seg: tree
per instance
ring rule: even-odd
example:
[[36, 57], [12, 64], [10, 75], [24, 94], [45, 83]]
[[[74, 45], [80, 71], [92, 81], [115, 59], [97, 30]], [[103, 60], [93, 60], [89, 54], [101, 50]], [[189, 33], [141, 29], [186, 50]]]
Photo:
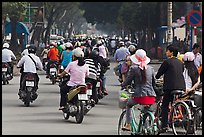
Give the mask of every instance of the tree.
[[[10, 44], [11, 46], [11, 50], [14, 50], [12, 51], [17, 52], [16, 47], [14, 47], [18, 45], [17, 39], [17, 35], [16, 28], [17, 23], [22, 16], [25, 16], [25, 10], [27, 3], [28, 2], [3, 2], [2, 5], [2, 13], [3, 17], [8, 16], [10, 18], [11, 24], [11, 29], [12, 31], [11, 36], [11, 40]], [[23, 45], [21, 42], [21, 46]]]

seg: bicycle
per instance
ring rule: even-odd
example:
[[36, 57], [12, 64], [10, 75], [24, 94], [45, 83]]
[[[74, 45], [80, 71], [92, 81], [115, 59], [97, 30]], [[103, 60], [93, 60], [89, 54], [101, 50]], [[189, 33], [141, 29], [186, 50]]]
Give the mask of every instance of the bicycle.
[[198, 130], [201, 129], [202, 129], [202, 91], [198, 91], [201, 89], [198, 89], [190, 91], [182, 97], [180, 99], [184, 101], [189, 107], [193, 121], [191, 121], [190, 126], [188, 133], [191, 134], [197, 135], [198, 134]]
[[[184, 91], [180, 90], [174, 90], [170, 93], [173, 95], [173, 100], [171, 104], [170, 102], [169, 108], [170, 110], [168, 116], [168, 124], [170, 128], [172, 128], [174, 135], [183, 135], [183, 134], [187, 135], [190, 127], [190, 125], [193, 120], [190, 109], [186, 102], [185, 101], [180, 99], [184, 93]], [[162, 96], [158, 102], [157, 101], [157, 106], [156, 110], [154, 114], [156, 119], [155, 120], [157, 124], [159, 129], [160, 129], [161, 125], [161, 107], [163, 99]]]
[[[128, 134], [129, 135], [154, 135], [158, 134], [158, 129], [156, 124], [154, 120], [155, 120], [155, 117], [153, 113], [150, 109], [151, 105], [142, 105], [143, 107], [142, 109], [138, 108], [135, 104], [131, 109], [131, 119], [130, 123], [131, 129], [130, 131], [126, 131], [121, 128], [126, 125], [126, 108], [122, 109], [122, 112], [119, 119], [118, 128], [118, 135]], [[138, 110], [140, 111], [139, 118], [139, 122], [136, 121], [135, 111]], [[128, 95], [127, 99], [131, 97], [132, 93], [128, 91]], [[128, 90], [124, 91], [125, 92]]]

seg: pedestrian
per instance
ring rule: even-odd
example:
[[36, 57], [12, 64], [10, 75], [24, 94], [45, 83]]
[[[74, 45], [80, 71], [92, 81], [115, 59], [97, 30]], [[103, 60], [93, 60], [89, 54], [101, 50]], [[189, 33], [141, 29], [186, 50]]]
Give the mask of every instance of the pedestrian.
[[183, 58], [184, 64], [184, 71], [183, 73], [186, 85], [186, 93], [191, 92], [189, 91], [195, 90], [200, 83], [200, 78], [198, 70], [195, 65], [194, 62], [195, 57], [193, 53], [191, 52], [186, 52], [183, 57], [182, 60]]
[[173, 96], [171, 95], [171, 91], [176, 90], [185, 90], [186, 88], [185, 82], [183, 74], [184, 70], [184, 65], [177, 57], [178, 51], [177, 47], [174, 46], [176, 45], [168, 45], [166, 49], [166, 55], [168, 59], [165, 60], [161, 65], [156, 75], [156, 79], [158, 79], [163, 75], [164, 75], [163, 92], [164, 92], [162, 105], [161, 118], [162, 116], [161, 123], [161, 128], [160, 133], [165, 132], [167, 132], [168, 128], [168, 117], [169, 107], [169, 103], [173, 101]]
[[192, 47], [193, 51], [192, 52], [194, 53], [195, 57], [194, 62], [197, 68], [198, 69], [201, 65], [202, 67], [202, 56], [200, 52], [199, 54], [200, 49], [200, 45], [196, 43], [193, 45], [193, 49]]

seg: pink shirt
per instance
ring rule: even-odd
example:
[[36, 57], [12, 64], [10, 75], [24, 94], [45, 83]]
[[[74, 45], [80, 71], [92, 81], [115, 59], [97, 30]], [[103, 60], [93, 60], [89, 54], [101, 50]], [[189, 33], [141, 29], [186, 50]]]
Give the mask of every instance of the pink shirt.
[[106, 49], [107, 48], [103, 45], [102, 45], [100, 46], [99, 47], [99, 56], [102, 56], [103, 58], [107, 58]]
[[79, 66], [77, 65], [78, 61], [77, 59], [76, 61], [70, 62], [66, 68], [65, 71], [70, 74], [70, 79], [67, 84], [69, 86], [84, 85], [85, 85], [85, 77], [89, 75], [89, 66], [88, 68], [87, 64], [82, 65], [84, 66]]

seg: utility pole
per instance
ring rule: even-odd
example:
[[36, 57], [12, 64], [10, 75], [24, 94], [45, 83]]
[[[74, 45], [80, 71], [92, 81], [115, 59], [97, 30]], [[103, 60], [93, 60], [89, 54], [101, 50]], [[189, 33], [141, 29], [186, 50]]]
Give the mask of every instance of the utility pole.
[[168, 9], [167, 7], [168, 13], [168, 17], [167, 26], [168, 24], [167, 29], [168, 29], [167, 34], [167, 39], [168, 45], [172, 43], [173, 42], [173, 38], [172, 25], [172, 2], [168, 2]]

